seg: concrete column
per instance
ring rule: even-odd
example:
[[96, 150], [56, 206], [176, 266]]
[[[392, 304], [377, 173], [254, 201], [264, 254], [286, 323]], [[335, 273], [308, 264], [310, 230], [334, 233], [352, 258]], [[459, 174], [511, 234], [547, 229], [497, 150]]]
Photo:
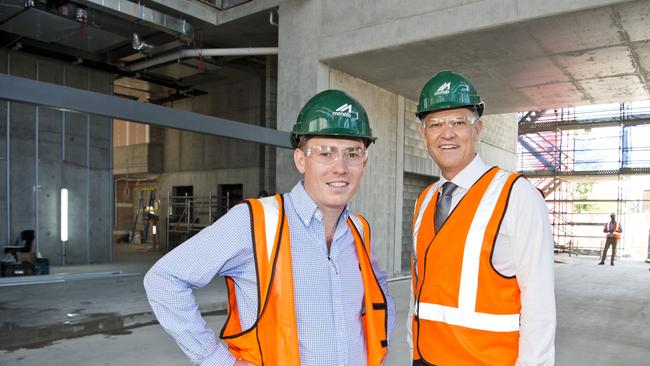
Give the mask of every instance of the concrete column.
[[[277, 128], [277, 83], [278, 63], [277, 57], [269, 55], [266, 59], [266, 70], [264, 90], [264, 104], [263, 104], [265, 120], [265, 127], [273, 128]], [[273, 146], [266, 146], [262, 149], [264, 153], [262, 185], [262, 188], [271, 194], [276, 192], [275, 184], [276, 182], [276, 154], [277, 148]]]
[[[286, 0], [280, 3], [279, 10], [279, 23], [278, 40], [279, 44], [278, 67], [278, 93], [277, 130], [290, 131], [300, 110], [307, 100], [319, 91], [329, 88], [329, 68], [319, 62], [319, 42], [321, 18], [321, 1]], [[300, 179], [293, 162], [292, 151], [282, 149], [277, 152], [276, 165], [276, 192], [284, 192], [290, 189]]]
[[390, 260], [393, 274], [400, 274], [402, 270], [401, 256], [402, 258], [402, 232], [403, 210], [404, 184], [404, 142], [405, 98], [399, 95], [397, 97], [397, 124], [396, 131], [397, 133], [395, 147], [396, 145], [395, 176], [395, 199], [394, 210], [395, 208], [394, 223], [395, 227], [394, 232], [394, 239], [393, 254]]
[[[10, 110], [10, 104], [8, 101], [0, 100], [0, 191], [0, 242], [10, 244], [11, 240], [9, 229], [10, 225], [10, 216], [9, 201], [10, 191], [9, 173], [10, 167], [9, 163], [10, 151], [9, 138], [10, 120], [9, 116]], [[9, 61], [9, 55], [0, 49], [0, 72], [4, 73], [8, 73]]]

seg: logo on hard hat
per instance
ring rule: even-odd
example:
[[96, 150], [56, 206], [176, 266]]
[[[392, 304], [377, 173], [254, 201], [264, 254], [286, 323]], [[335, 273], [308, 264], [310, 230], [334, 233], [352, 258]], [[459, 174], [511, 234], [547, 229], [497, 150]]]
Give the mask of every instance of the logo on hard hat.
[[352, 115], [352, 106], [353, 105], [346, 103], [337, 108], [335, 112], [332, 113], [332, 115], [339, 116], [347, 117], [351, 117]]
[[435, 95], [445, 94], [449, 94], [450, 90], [450, 82], [445, 82], [438, 88], [434, 94]]

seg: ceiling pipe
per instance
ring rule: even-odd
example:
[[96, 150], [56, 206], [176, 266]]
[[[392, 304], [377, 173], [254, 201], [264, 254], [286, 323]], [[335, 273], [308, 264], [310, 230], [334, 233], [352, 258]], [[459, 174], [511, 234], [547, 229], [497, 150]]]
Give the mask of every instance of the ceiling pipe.
[[273, 15], [275, 14], [278, 15], [276, 11], [270, 11], [269, 14], [269, 22], [271, 25], [278, 26], [279, 22], [279, 19], [277, 20], [274, 19], [278, 17]]
[[158, 57], [152, 58], [148, 60], [135, 63], [127, 66], [125, 70], [132, 71], [137, 71], [170, 62], [188, 58], [215, 56], [246, 56], [269, 55], [278, 55], [278, 47], [259, 47], [257, 48], [227, 48], [205, 49], [185, 49], [169, 54]]
[[150, 53], [154, 47], [154, 46], [148, 43], [141, 39], [139, 35], [137, 33], [133, 33], [132, 36], [132, 48], [135, 50], [145, 53]]

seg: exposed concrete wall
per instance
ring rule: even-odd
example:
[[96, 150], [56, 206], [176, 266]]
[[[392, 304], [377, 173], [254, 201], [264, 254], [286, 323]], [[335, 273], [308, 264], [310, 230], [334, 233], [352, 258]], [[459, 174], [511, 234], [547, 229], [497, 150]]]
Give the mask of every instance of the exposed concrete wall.
[[[12, 238], [8, 229], [10, 226], [10, 216], [9, 207], [7, 204], [7, 197], [8, 181], [7, 177], [8, 173], [7, 169], [8, 163], [8, 155], [7, 151], [8, 143], [8, 114], [9, 105], [6, 101], [0, 100], [0, 242], [10, 243]], [[5, 73], [7, 72], [7, 68], [8, 58], [7, 54], [0, 52], [0, 72]]]
[[423, 190], [434, 181], [430, 176], [406, 173], [404, 173], [403, 196], [402, 236], [401, 237], [401, 273], [408, 273], [410, 270], [410, 258], [412, 246], [412, 227], [414, 207], [418, 197]]
[[[278, 86], [277, 79], [277, 72], [278, 66], [277, 57], [273, 56], [269, 56], [266, 60], [267, 62], [266, 69], [264, 95], [265, 106], [264, 113], [265, 127], [272, 128], [277, 128], [277, 99], [278, 101], [277, 90]], [[264, 173], [262, 189], [266, 190], [270, 194], [276, 193], [276, 160], [277, 148], [273, 146], [264, 146]]]
[[161, 175], [160, 184], [160, 192], [163, 197], [167, 197], [167, 194], [171, 192], [174, 186], [194, 186], [194, 195], [201, 196], [206, 196], [210, 193], [216, 196], [218, 187], [220, 184], [243, 184], [243, 197], [256, 197], [259, 191], [257, 185], [253, 184], [247, 184], [247, 182], [253, 182], [257, 180], [262, 169], [259, 167], [256, 168], [243, 168], [221, 169], [213, 171], [173, 172], [167, 172]]
[[489, 115], [483, 116], [484, 127], [481, 136], [481, 142], [478, 149], [478, 152], [484, 161], [489, 164], [498, 165], [503, 168], [512, 171], [516, 171], [517, 137], [517, 113], [508, 113], [510, 114]]
[[113, 152], [113, 172], [115, 175], [128, 174], [145, 174], [162, 173], [162, 156], [163, 146], [159, 144], [148, 144], [142, 143], [125, 146], [115, 146]]
[[113, 146], [122, 146], [140, 144], [149, 143], [149, 131], [150, 127], [149, 125], [115, 119], [113, 122]]
[[[38, 106], [1, 102], [4, 106], [4, 124], [10, 126], [0, 137], [4, 149], [0, 153], [3, 157], [3, 188], [0, 198], [0, 208], [7, 223], [0, 224], [0, 237], [13, 241], [23, 229], [36, 229], [36, 249], [54, 265], [62, 263], [62, 248], [60, 240], [60, 188], [69, 188], [69, 239], [66, 246], [66, 264], [105, 262], [111, 259], [112, 188], [111, 181], [111, 120], [104, 117], [59, 111]], [[3, 61], [1, 72], [19, 76], [107, 94], [111, 93], [112, 75], [101, 73], [33, 57], [25, 54], [0, 52], [0, 57]]]
[[[112, 259], [112, 245], [107, 246], [103, 243], [112, 244], [111, 230], [113, 219], [113, 183], [111, 170], [112, 166], [111, 140], [112, 132], [112, 120], [108, 118], [90, 115], [88, 121], [88, 131], [89, 141], [87, 147], [89, 172], [87, 182], [89, 188], [87, 204], [87, 209], [89, 217], [88, 226], [88, 242], [92, 249], [88, 256], [91, 263], [105, 262]], [[112, 75], [101, 74], [97, 76], [89, 76], [89, 89], [98, 92], [108, 94], [112, 93]]]
[[[213, 200], [218, 194], [219, 185], [228, 184], [243, 184], [243, 189], [242, 193], [244, 198], [257, 196], [259, 192], [258, 180], [264, 170], [263, 166], [254, 168], [238, 168], [183, 172], [168, 172], [161, 175], [159, 181], [159, 189], [158, 198], [160, 206], [159, 210], [162, 214], [159, 225], [160, 231], [159, 242], [162, 248], [167, 248], [167, 241], [165, 235], [167, 228], [166, 218], [169, 211], [169, 195], [173, 193], [173, 186], [193, 186], [194, 195], [199, 201], [208, 202], [208, 196], [213, 196]], [[199, 207], [195, 204], [193, 215], [199, 219], [198, 225], [206, 226], [209, 224], [207, 204], [205, 207]], [[213, 218], [218, 218], [218, 212], [212, 211]], [[215, 201], [212, 205], [216, 205]]]
[[[164, 155], [164, 172], [181, 171], [194, 171], [235, 168], [254, 167], [260, 167], [260, 144], [221, 137], [171, 129], [166, 129]], [[263, 78], [249, 78], [237, 81], [217, 82], [210, 85], [202, 85], [198, 86], [209, 94], [189, 99], [184, 99], [173, 103], [170, 107], [181, 109], [193, 112], [215, 116], [258, 125], [262, 125], [263, 96], [262, 89]]]
[[428, 176], [440, 176], [440, 169], [433, 163], [429, 155], [424, 142], [419, 132], [420, 122], [415, 114], [417, 110], [417, 103], [407, 99], [405, 115], [405, 156], [404, 171], [410, 173]]

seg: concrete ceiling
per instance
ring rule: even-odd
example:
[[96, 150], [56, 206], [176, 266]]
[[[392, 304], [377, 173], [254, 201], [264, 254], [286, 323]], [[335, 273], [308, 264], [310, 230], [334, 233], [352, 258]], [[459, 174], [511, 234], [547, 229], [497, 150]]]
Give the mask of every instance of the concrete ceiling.
[[[278, 30], [277, 25], [270, 24], [270, 10], [247, 15], [237, 19], [217, 26], [198, 24], [196, 28], [197, 30], [196, 42], [203, 42], [214, 47], [277, 47], [278, 43]], [[277, 13], [275, 16], [277, 22]]]
[[433, 74], [443, 69], [454, 69], [468, 76], [475, 84], [486, 103], [486, 114], [503, 113], [536, 109], [650, 99], [650, 1], [638, 1], [507, 25], [444, 38], [418, 42], [325, 60], [328, 65], [417, 101], [420, 89]]

